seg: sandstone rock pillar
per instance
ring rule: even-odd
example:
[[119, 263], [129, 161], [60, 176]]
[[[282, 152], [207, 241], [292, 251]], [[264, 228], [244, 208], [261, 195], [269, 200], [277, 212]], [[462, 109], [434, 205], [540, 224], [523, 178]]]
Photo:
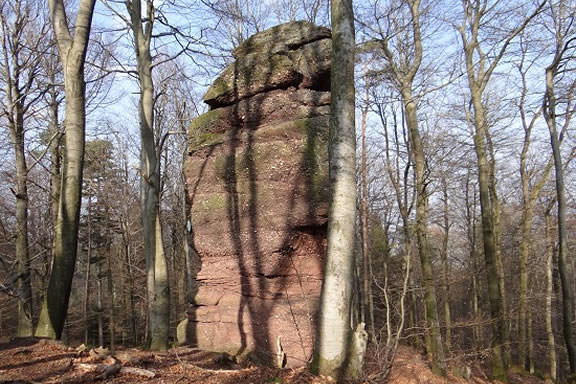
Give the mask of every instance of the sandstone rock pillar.
[[305, 22], [293, 22], [269, 29], [253, 36], [234, 51], [235, 60], [210, 87], [203, 99], [212, 109], [196, 119], [191, 128], [189, 154], [185, 168], [193, 236], [192, 242], [202, 262], [196, 277], [197, 292], [190, 312], [188, 326], [194, 344], [199, 348], [250, 357], [258, 362], [273, 363], [280, 343], [288, 366], [303, 366], [311, 356], [315, 333], [315, 320], [321, 285], [328, 202], [328, 164], [327, 141], [330, 106], [330, 61], [331, 47], [330, 30]]

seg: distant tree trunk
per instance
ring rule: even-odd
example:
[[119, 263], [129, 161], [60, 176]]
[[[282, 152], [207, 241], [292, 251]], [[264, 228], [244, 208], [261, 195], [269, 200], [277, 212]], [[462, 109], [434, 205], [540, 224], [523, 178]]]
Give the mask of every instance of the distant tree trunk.
[[66, 124], [65, 149], [62, 173], [62, 186], [58, 208], [58, 217], [54, 235], [53, 266], [47, 291], [44, 300], [35, 336], [57, 339], [61, 338], [67, 312], [71, 286], [76, 261], [82, 181], [85, 135], [85, 97], [84, 66], [95, 0], [81, 0], [77, 13], [73, 39], [69, 28], [63, 0], [48, 0], [50, 14], [64, 69], [64, 84], [66, 100]]
[[421, 137], [418, 129], [417, 106], [410, 89], [403, 89], [402, 95], [406, 117], [406, 124], [408, 128], [414, 165], [415, 186], [417, 190], [416, 197], [416, 235], [418, 242], [418, 251], [420, 258], [424, 290], [424, 301], [428, 330], [428, 350], [432, 360], [432, 371], [437, 374], [446, 374], [445, 358], [438, 315], [434, 273], [431, 258], [431, 252], [428, 237], [427, 219], [428, 215], [428, 198], [426, 174], [425, 156]]
[[133, 344], [138, 344], [138, 337], [136, 317], [135, 298], [134, 279], [130, 254], [130, 249], [131, 249], [126, 231], [129, 230], [125, 224], [123, 234], [123, 249], [124, 263], [128, 277], [128, 288], [126, 294], [127, 298], [127, 302], [129, 306], [129, 318], [130, 328], [132, 339]]
[[529, 309], [527, 318], [528, 324], [527, 334], [528, 344], [528, 370], [531, 375], [533, 375], [535, 371], [534, 358], [534, 345], [533, 332], [532, 311]]
[[474, 143], [478, 164], [478, 178], [484, 253], [487, 277], [488, 295], [491, 316], [494, 322], [492, 329], [494, 341], [492, 343], [493, 356], [492, 373], [493, 377], [508, 383], [504, 346], [506, 346], [504, 312], [497, 260], [496, 242], [494, 230], [494, 212], [490, 189], [490, 172], [483, 129], [487, 129], [484, 113], [484, 108], [478, 93], [473, 98], [476, 131], [474, 135]]
[[106, 268], [107, 284], [108, 306], [109, 304], [108, 312], [108, 316], [109, 320], [108, 324], [110, 345], [110, 349], [113, 353], [115, 351], [116, 343], [116, 324], [115, 303], [114, 286], [112, 268], [112, 261], [111, 248], [109, 244], [106, 248]]
[[558, 72], [558, 68], [561, 63], [564, 50], [564, 44], [560, 42], [557, 48], [556, 55], [551, 65], [546, 68], [546, 91], [543, 103], [543, 109], [545, 118], [549, 131], [552, 150], [554, 161], [558, 224], [558, 264], [562, 293], [563, 323], [563, 333], [567, 351], [571, 374], [576, 374], [576, 349], [573, 338], [573, 329], [574, 315], [573, 310], [574, 294], [570, 286], [570, 279], [567, 262], [567, 256], [566, 205], [563, 163], [560, 148], [560, 144], [561, 140], [557, 128], [556, 113], [555, 77]]
[[554, 247], [551, 232], [551, 211], [552, 205], [549, 205], [545, 212], [545, 228], [546, 260], [547, 260], [546, 269], [547, 282], [546, 287], [546, 331], [548, 343], [549, 363], [550, 365], [549, 370], [550, 378], [555, 382], [557, 378], [557, 369], [555, 343], [555, 339], [553, 327], [553, 323], [552, 300], [554, 287], [553, 278], [554, 252]]
[[526, 370], [533, 363], [533, 359], [526, 360], [526, 352], [528, 336], [527, 324], [528, 314], [528, 284], [529, 280], [528, 267], [528, 257], [532, 240], [531, 231], [535, 201], [548, 179], [553, 165], [553, 157], [550, 158], [544, 170], [536, 178], [531, 176], [534, 172], [528, 168], [528, 157], [532, 140], [532, 133], [534, 126], [541, 114], [541, 109], [535, 111], [529, 119], [525, 110], [528, 93], [528, 84], [527, 75], [530, 65], [525, 68], [525, 60], [526, 54], [524, 51], [518, 68], [522, 81], [522, 91], [519, 106], [520, 118], [524, 132], [523, 146], [520, 155], [520, 175], [522, 190], [522, 214], [520, 252], [520, 276], [519, 319], [518, 332], [519, 336], [518, 361]]
[[[504, 356], [504, 363], [507, 368], [511, 358], [511, 350], [509, 342], [510, 338], [510, 325], [507, 321], [507, 297], [505, 279], [505, 270], [502, 258], [500, 242], [501, 233], [500, 229], [501, 225], [501, 211], [500, 200], [497, 193], [496, 176], [496, 155], [489, 127], [486, 124], [484, 131], [486, 146], [488, 157], [489, 170], [488, 185], [492, 210], [494, 248], [495, 252], [494, 257], [498, 278], [498, 282], [500, 293], [502, 325], [502, 337]], [[481, 114], [486, 114], [485, 108]], [[483, 121], [487, 122], [485, 116]]]
[[470, 177], [470, 170], [466, 177], [465, 194], [465, 205], [467, 225], [467, 235], [470, 253], [472, 281], [472, 306], [474, 318], [473, 323], [474, 349], [478, 351], [482, 348], [481, 343], [481, 327], [480, 323], [481, 319], [480, 312], [480, 290], [478, 278], [480, 271], [478, 264], [477, 239], [476, 213], [477, 205], [476, 191], [473, 187], [471, 192]]
[[449, 219], [448, 186], [446, 175], [442, 175], [441, 179], [443, 199], [443, 215], [444, 233], [441, 256], [442, 260], [442, 287], [444, 299], [444, 311], [445, 329], [446, 327], [445, 336], [446, 349], [449, 354], [450, 353], [451, 345], [451, 319], [450, 298], [449, 272], [448, 251], [450, 224]]
[[352, 279], [354, 264], [354, 247], [356, 211], [355, 122], [354, 55], [355, 47], [353, 6], [351, 0], [335, 0], [331, 2], [333, 47], [331, 79], [331, 90], [332, 94], [330, 132], [330, 174], [331, 196], [328, 226], [328, 241], [321, 297], [317, 339], [314, 359], [311, 368], [312, 372], [340, 379], [344, 373], [349, 344], [350, 326], [350, 305], [352, 294]]
[[86, 265], [85, 277], [84, 286], [84, 306], [83, 310], [84, 320], [84, 341], [85, 345], [89, 345], [89, 330], [90, 326], [89, 317], [90, 291], [90, 277], [91, 273], [92, 251], [92, 230], [91, 215], [92, 205], [91, 203], [92, 199], [89, 194], [87, 201], [87, 242]]
[[362, 296], [364, 301], [365, 317], [364, 321], [367, 323], [371, 338], [375, 337], [374, 310], [373, 299], [371, 285], [372, 278], [370, 272], [372, 263], [368, 248], [368, 193], [367, 170], [367, 153], [366, 136], [367, 118], [369, 110], [369, 91], [370, 87], [367, 72], [367, 67], [365, 64], [364, 71], [365, 93], [365, 101], [366, 105], [362, 108], [361, 121], [361, 139], [362, 143], [361, 156], [361, 182], [362, 186], [361, 209], [361, 227], [363, 278], [363, 292]]
[[103, 317], [104, 313], [103, 294], [102, 280], [103, 276], [101, 255], [99, 255], [97, 264], [96, 279], [97, 288], [96, 297], [96, 313], [97, 317], [98, 337], [98, 345], [102, 347], [104, 346], [104, 330]]
[[24, 113], [21, 106], [18, 102], [15, 107], [14, 120], [9, 119], [9, 123], [12, 127], [11, 131], [14, 144], [16, 169], [16, 221], [17, 225], [16, 238], [16, 250], [18, 287], [18, 314], [17, 337], [29, 337], [33, 335], [32, 305], [32, 293], [30, 269], [30, 262], [28, 244], [28, 191], [27, 187], [28, 177], [28, 170], [26, 162], [24, 140]]
[[141, 145], [140, 157], [141, 189], [140, 193], [143, 225], [144, 249], [147, 273], [148, 321], [148, 339], [150, 350], [164, 350], [168, 348], [169, 334], [170, 298], [167, 261], [163, 245], [162, 230], [160, 219], [160, 172], [159, 149], [156, 144], [154, 128], [154, 85], [152, 77], [152, 59], [150, 47], [155, 16], [155, 9], [152, 0], [146, 0], [146, 16], [144, 20], [141, 8], [141, 0], [126, 0], [126, 5], [130, 18], [136, 53], [140, 91], [139, 110]]
[[[518, 353], [519, 357], [519, 361], [527, 370], [533, 363], [532, 359], [526, 359], [526, 355], [527, 341], [529, 340], [527, 326], [528, 328], [528, 283], [529, 279], [528, 268], [528, 256], [532, 239], [531, 229], [534, 209], [535, 200], [546, 183], [550, 172], [552, 163], [550, 161], [539, 179], [535, 183], [528, 180], [526, 165], [526, 157], [521, 155], [521, 176], [523, 195], [523, 208], [521, 230], [522, 236], [520, 244], [520, 291], [519, 314], [519, 336], [520, 340]], [[531, 188], [530, 189], [530, 184], [534, 184]]]

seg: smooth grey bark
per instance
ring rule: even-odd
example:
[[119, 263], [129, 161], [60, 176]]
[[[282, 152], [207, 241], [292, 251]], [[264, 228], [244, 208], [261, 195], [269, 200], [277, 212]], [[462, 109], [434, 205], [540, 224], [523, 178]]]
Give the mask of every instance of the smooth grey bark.
[[[573, 335], [574, 311], [574, 294], [570, 286], [570, 278], [568, 270], [568, 251], [566, 221], [566, 201], [563, 163], [560, 145], [563, 137], [557, 126], [557, 103], [555, 85], [556, 78], [564, 62], [570, 58], [564, 56], [572, 43], [574, 45], [574, 39], [568, 39], [556, 29], [555, 54], [553, 60], [545, 70], [546, 91], [543, 100], [543, 111], [550, 135], [550, 140], [554, 162], [558, 228], [558, 267], [560, 278], [562, 294], [563, 323], [563, 332], [571, 374], [576, 374], [576, 348]], [[568, 113], [564, 115], [564, 128], [569, 126], [572, 114]]]
[[90, 289], [91, 264], [92, 256], [92, 246], [91, 203], [91, 197], [89, 195], [87, 205], [87, 242], [86, 263], [86, 267], [84, 279], [84, 302], [83, 311], [84, 333], [84, 344], [87, 345], [89, 344], [89, 315]]
[[412, 154], [414, 165], [415, 186], [417, 190], [416, 199], [416, 235], [418, 243], [418, 251], [420, 258], [424, 290], [424, 302], [428, 329], [428, 347], [432, 362], [432, 371], [437, 374], [443, 375], [447, 372], [443, 345], [439, 322], [435, 284], [435, 277], [432, 265], [430, 244], [428, 238], [427, 220], [428, 214], [428, 197], [424, 148], [418, 127], [416, 102], [413, 98], [412, 93], [409, 89], [403, 88], [402, 93], [406, 117], [406, 121], [412, 146]]
[[355, 38], [353, 9], [351, 0], [333, 0], [331, 4], [332, 32], [332, 56], [331, 89], [332, 95], [330, 129], [330, 177], [331, 193], [328, 226], [327, 254], [324, 269], [324, 276], [321, 295], [317, 338], [314, 358], [311, 368], [313, 373], [329, 376], [339, 379], [344, 375], [350, 336], [350, 305], [352, 297], [352, 280], [354, 264], [355, 225], [356, 215], [356, 168], [354, 64]]
[[372, 263], [371, 256], [368, 249], [368, 236], [369, 231], [368, 224], [368, 188], [367, 173], [368, 169], [367, 160], [367, 147], [366, 138], [367, 118], [369, 110], [369, 92], [370, 88], [369, 79], [367, 73], [367, 64], [364, 68], [365, 96], [365, 105], [362, 109], [361, 116], [361, 186], [362, 190], [361, 203], [361, 230], [362, 252], [362, 267], [363, 265], [362, 278], [363, 288], [362, 297], [364, 309], [363, 314], [362, 321], [368, 324], [369, 335], [371, 339], [376, 336], [374, 316], [374, 305], [372, 289]]
[[33, 301], [31, 282], [30, 259], [28, 245], [28, 194], [27, 181], [28, 169], [26, 161], [24, 142], [24, 124], [23, 113], [20, 107], [16, 106], [17, 109], [15, 122], [9, 121], [13, 138], [15, 152], [16, 172], [16, 220], [17, 224], [16, 243], [16, 248], [18, 287], [18, 314], [17, 337], [30, 337], [33, 333]]
[[164, 350], [168, 348], [169, 335], [170, 299], [167, 260], [164, 249], [160, 219], [160, 147], [156, 143], [154, 128], [154, 84], [152, 76], [152, 67], [151, 44], [155, 11], [153, 0], [145, 0], [146, 12], [142, 13], [141, 0], [126, 0], [125, 4], [130, 18], [130, 27], [133, 34], [135, 51], [137, 59], [137, 69], [140, 89], [139, 112], [141, 142], [140, 161], [140, 171], [141, 175], [140, 192], [147, 280], [148, 308], [148, 337], [150, 350]]
[[63, 0], [49, 0], [50, 16], [63, 66], [66, 103], [65, 141], [64, 156], [62, 167], [61, 191], [58, 206], [58, 216], [54, 233], [53, 265], [38, 324], [35, 335], [41, 337], [60, 339], [62, 334], [67, 313], [70, 290], [76, 262], [82, 183], [85, 136], [85, 91], [84, 66], [90, 32], [95, 0], [81, 0], [77, 13], [73, 37], [67, 19]]
[[545, 321], [549, 355], [549, 372], [550, 378], [555, 382], [557, 378], [557, 363], [555, 339], [553, 327], [553, 318], [552, 301], [554, 289], [553, 277], [554, 255], [554, 244], [551, 233], [551, 212], [553, 205], [549, 204], [545, 212], [545, 227], [546, 261], [546, 319]]
[[445, 339], [447, 353], [450, 353], [451, 345], [451, 314], [450, 299], [449, 268], [448, 254], [449, 236], [450, 227], [449, 208], [448, 183], [446, 175], [444, 173], [441, 178], [441, 184], [443, 208], [443, 224], [444, 234], [442, 242], [441, 260], [442, 266], [442, 288], [444, 300]]
[[472, 266], [472, 295], [473, 293], [472, 304], [474, 317], [473, 334], [476, 351], [482, 348], [481, 344], [480, 305], [480, 291], [478, 277], [480, 271], [477, 260], [477, 219], [476, 215], [477, 207], [477, 194], [475, 188], [471, 187], [470, 178], [470, 170], [468, 170], [465, 186], [465, 205], [467, 233], [468, 245], [469, 243], [470, 258]]

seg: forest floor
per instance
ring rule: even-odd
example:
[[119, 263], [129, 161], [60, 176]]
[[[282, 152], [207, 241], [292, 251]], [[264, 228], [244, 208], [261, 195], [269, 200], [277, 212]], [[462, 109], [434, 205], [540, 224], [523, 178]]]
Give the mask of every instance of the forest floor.
[[[186, 347], [173, 348], [168, 351], [159, 353], [134, 349], [123, 349], [116, 352], [113, 359], [104, 349], [73, 348], [54, 342], [31, 340], [16, 340], [0, 345], [0, 383], [88, 383], [92, 382], [121, 383], [157, 383], [176, 384], [180, 383], [229, 384], [334, 384], [330, 378], [313, 376], [304, 369], [279, 369], [264, 367], [239, 367], [221, 354], [206, 352]], [[446, 384], [451, 383], [474, 384], [486, 384], [491, 383], [482, 371], [474, 371], [469, 379], [452, 376], [441, 378], [431, 372], [425, 359], [415, 349], [400, 346], [387, 384]], [[512, 383], [541, 384], [546, 383], [533, 377], [513, 375]], [[367, 364], [367, 377], [374, 377], [378, 370], [375, 365]], [[364, 383], [378, 383], [382, 381], [368, 380]]]

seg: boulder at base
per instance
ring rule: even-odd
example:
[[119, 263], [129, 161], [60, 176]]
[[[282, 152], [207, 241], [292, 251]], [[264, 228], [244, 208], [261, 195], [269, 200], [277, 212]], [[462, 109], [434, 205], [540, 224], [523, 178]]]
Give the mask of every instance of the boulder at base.
[[328, 128], [330, 113], [330, 31], [305, 22], [292, 22], [256, 34], [234, 52], [236, 59], [211, 86], [203, 100], [211, 106], [210, 111], [198, 117], [191, 126], [189, 154], [185, 164], [186, 183], [192, 244], [199, 257], [201, 265], [196, 276], [197, 292], [188, 315], [187, 341], [201, 349], [224, 352], [264, 363], [274, 363], [279, 347], [285, 352], [287, 367], [305, 366], [311, 356], [315, 335], [316, 314], [320, 294], [328, 208]]

